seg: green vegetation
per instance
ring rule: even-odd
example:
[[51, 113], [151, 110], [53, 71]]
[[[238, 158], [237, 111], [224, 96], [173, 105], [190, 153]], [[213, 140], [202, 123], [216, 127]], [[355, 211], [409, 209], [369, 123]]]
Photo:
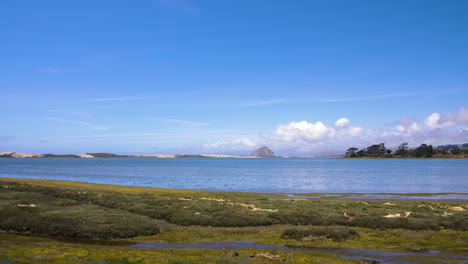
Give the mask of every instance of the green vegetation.
[[431, 157], [440, 158], [468, 158], [468, 149], [463, 148], [465, 147], [460, 148], [456, 145], [445, 145], [439, 146], [435, 149], [432, 145], [422, 144], [418, 147], [413, 149], [408, 148], [408, 143], [405, 142], [401, 144], [394, 153], [392, 150], [385, 148], [385, 144], [383, 143], [372, 145], [364, 149], [358, 150], [358, 148], [352, 147], [347, 150], [345, 157], [350, 158], [370, 158], [368, 157], [377, 158], [433, 158]]
[[44, 154], [44, 158], [81, 158], [78, 155], [70, 154]]
[[[16, 263], [225, 263], [349, 263], [350, 259], [345, 259], [322, 252], [297, 250], [263, 249], [192, 249], [188, 248], [151, 250], [120, 247], [124, 242], [171, 243], [181, 244], [231, 240], [248, 241], [279, 246], [314, 248], [345, 248], [383, 251], [408, 250], [442, 250], [462, 256], [468, 240], [467, 204], [459, 201], [435, 202], [403, 200], [375, 200], [332, 198], [310, 199], [290, 199], [281, 194], [265, 194], [177, 190], [105, 185], [59, 181], [1, 178], [0, 183], [0, 242], [0, 260], [10, 260]], [[76, 241], [70, 238], [90, 238], [94, 241], [80, 240]], [[367, 263], [361, 260], [352, 260], [356, 263]], [[101, 239], [100, 243], [94, 243], [95, 239]]]
[[[145, 263], [180, 264], [232, 264], [249, 263], [253, 264], [278, 263], [304, 264], [315, 263], [362, 263], [372, 263], [367, 261], [358, 259], [354, 260], [346, 259], [320, 252], [300, 250], [254, 249], [196, 249], [190, 248], [168, 249], [141, 249], [107, 246], [87, 245], [68, 242], [57, 243], [53, 240], [45, 238], [22, 237], [15, 235], [0, 235], [0, 241], [4, 241], [0, 245], [0, 264], [4, 260], [10, 260], [15, 263], [30, 263], [45, 264], [53, 263], [62, 264], [66, 263], [89, 264], [141, 264]], [[153, 239], [157, 239], [156, 235]]]
[[290, 238], [298, 240], [313, 240], [323, 238], [329, 238], [337, 241], [341, 241], [354, 236], [358, 236], [358, 232], [354, 229], [348, 227], [338, 226], [311, 226], [313, 227], [301, 228], [293, 228], [285, 230], [282, 234], [281, 238]]
[[[162, 192], [158, 194], [138, 193], [123, 193], [110, 191], [78, 190], [10, 182], [0, 182], [0, 194], [4, 196], [2, 210], [9, 211], [8, 218], [4, 217], [0, 218], [0, 228], [13, 230], [34, 232], [55, 235], [78, 236], [82, 231], [62, 231], [46, 232], [48, 225], [41, 228], [34, 222], [26, 222], [20, 226], [12, 225], [21, 221], [26, 216], [43, 219], [43, 223], [52, 222], [73, 221], [73, 228], [84, 228], [89, 225], [80, 223], [94, 220], [103, 222], [102, 226], [107, 226], [113, 230], [113, 225], [104, 225], [112, 219], [120, 217], [129, 221], [145, 223], [153, 219], [164, 220], [170, 223], [187, 226], [193, 225], [227, 227], [264, 226], [276, 224], [343, 226], [378, 228], [401, 228], [419, 230], [429, 229], [434, 230], [445, 229], [468, 230], [468, 214], [464, 211], [450, 211], [448, 204], [433, 206], [429, 209], [422, 207], [420, 202], [399, 202], [398, 206], [375, 201], [363, 204], [352, 200], [316, 200], [260, 198], [253, 195], [219, 195], [215, 197], [176, 195]], [[103, 233], [97, 237], [127, 237], [141, 234], [137, 231], [133, 230], [126, 233], [117, 232], [111, 234]], [[18, 208], [17, 204], [36, 204], [40, 206], [32, 208], [26, 206]], [[131, 220], [135, 217], [139, 218], [146, 217], [146, 221]], [[75, 220], [76, 214], [84, 219]], [[147, 230], [147, 225], [143, 225], [141, 230]], [[407, 217], [406, 212], [410, 213]]]
[[[84, 202], [65, 198], [57, 198], [52, 195], [46, 195], [34, 192], [14, 191], [11, 184], [5, 185], [4, 183], [0, 189], [0, 230], [33, 233], [48, 235], [68, 237], [109, 239], [112, 238], [123, 238], [132, 237], [140, 235], [150, 235], [158, 233], [158, 226], [147, 217], [130, 213], [124, 210], [105, 208]], [[5, 188], [7, 185], [12, 187]]]

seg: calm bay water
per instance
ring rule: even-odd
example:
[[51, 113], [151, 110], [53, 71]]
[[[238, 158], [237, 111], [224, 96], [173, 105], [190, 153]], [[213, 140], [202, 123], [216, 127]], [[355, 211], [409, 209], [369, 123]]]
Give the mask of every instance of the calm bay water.
[[163, 159], [147, 158], [105, 158], [85, 159], [63, 158], [0, 158], [0, 177], [25, 178], [78, 181], [96, 183], [165, 188], [234, 191], [292, 193], [409, 193], [468, 192], [468, 159], [381, 159], [377, 160], [323, 159], [218, 159], [196, 158]]

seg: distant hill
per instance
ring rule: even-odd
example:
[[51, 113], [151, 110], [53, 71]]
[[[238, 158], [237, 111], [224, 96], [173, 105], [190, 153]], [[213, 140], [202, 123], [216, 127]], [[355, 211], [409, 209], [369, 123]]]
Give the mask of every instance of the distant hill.
[[266, 146], [263, 146], [254, 151], [250, 154], [251, 156], [264, 157], [275, 157], [274, 152]]

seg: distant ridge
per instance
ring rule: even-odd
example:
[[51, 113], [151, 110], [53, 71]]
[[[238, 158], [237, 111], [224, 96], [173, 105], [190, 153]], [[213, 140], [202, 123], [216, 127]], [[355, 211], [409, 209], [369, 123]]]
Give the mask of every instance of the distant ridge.
[[266, 146], [262, 146], [251, 153], [251, 156], [264, 157], [275, 157], [274, 152]]

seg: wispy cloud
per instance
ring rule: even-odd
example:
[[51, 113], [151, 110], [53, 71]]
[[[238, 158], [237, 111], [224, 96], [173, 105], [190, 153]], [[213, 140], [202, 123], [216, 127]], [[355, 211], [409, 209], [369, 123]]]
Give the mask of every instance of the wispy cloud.
[[316, 99], [304, 97], [300, 98], [278, 98], [269, 100], [248, 102], [241, 103], [236, 107], [257, 107], [275, 104], [286, 103], [294, 103], [317, 102], [329, 103], [346, 102], [353, 102], [385, 99], [402, 97], [406, 97], [423, 96], [427, 99], [428, 98], [437, 96], [443, 94], [452, 93], [456, 93], [465, 92], [467, 89], [449, 89], [445, 90], [437, 90], [427, 91], [413, 92], [393, 93], [376, 95], [366, 96], [349, 97], [335, 98], [328, 98]]
[[85, 126], [91, 129], [96, 130], [105, 130], [110, 129], [110, 127], [102, 126], [86, 122], [73, 120], [62, 119], [60, 118], [48, 117], [47, 120], [56, 121], [64, 123], [66, 123], [78, 125]]
[[70, 113], [76, 116], [80, 116], [79, 117], [88, 119], [92, 117], [92, 114], [88, 112], [80, 111], [75, 111]]
[[238, 106], [241, 107], [255, 107], [268, 105], [282, 103], [286, 101], [283, 99], [273, 99], [271, 100], [262, 101], [252, 102], [248, 102], [242, 103]]
[[165, 118], [148, 118], [149, 120], [153, 120], [158, 121], [163, 123], [167, 123], [185, 126], [188, 127], [201, 127], [209, 125], [207, 124], [209, 123], [204, 123], [191, 121], [175, 119]]
[[392, 98], [401, 97], [408, 97], [422, 95], [426, 95], [433, 96], [446, 93], [451, 93], [462, 92], [466, 91], [463, 89], [454, 89], [450, 90], [446, 90], [428, 91], [414, 92], [396, 93], [376, 95], [371, 96], [353, 97], [337, 98], [321, 99], [317, 101], [322, 102], [343, 102], [362, 101], [375, 100]]
[[124, 101], [137, 100], [141, 100], [149, 98], [148, 96], [125, 96], [121, 97], [113, 97], [99, 98], [86, 100], [86, 102], [103, 102], [120, 101]]

